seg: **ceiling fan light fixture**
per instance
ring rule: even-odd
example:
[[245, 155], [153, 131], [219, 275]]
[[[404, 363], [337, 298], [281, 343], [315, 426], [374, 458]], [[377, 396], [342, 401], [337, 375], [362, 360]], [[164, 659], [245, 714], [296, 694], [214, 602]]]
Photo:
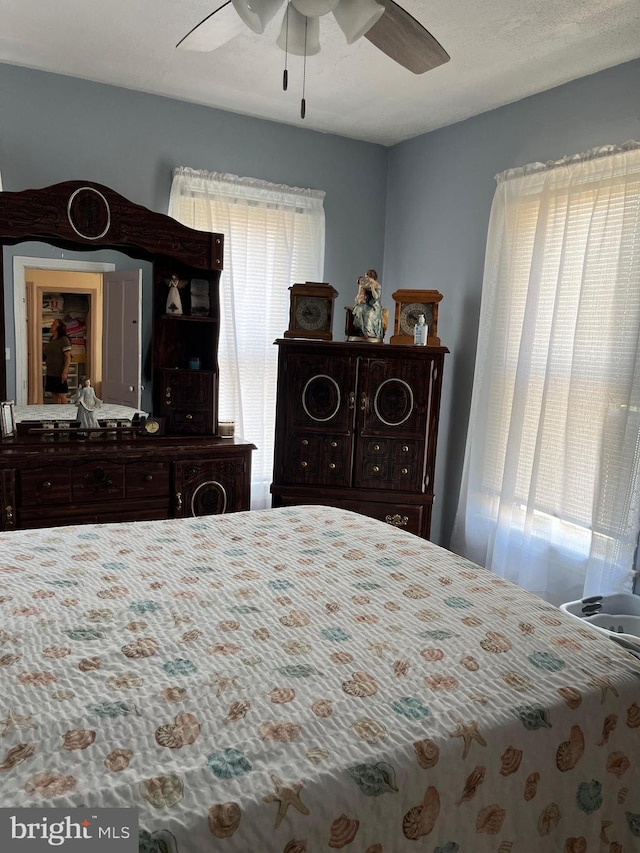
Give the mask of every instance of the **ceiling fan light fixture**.
[[335, 18], [347, 40], [347, 44], [351, 45], [360, 38], [378, 21], [385, 11], [384, 5], [373, 0], [340, 0], [333, 12]]
[[240, 17], [249, 29], [258, 34], [262, 34], [266, 26], [278, 10], [283, 4], [283, 0], [232, 0], [233, 6]]
[[333, 11], [338, 4], [339, 0], [291, 0], [292, 5], [303, 15], [309, 17], [318, 17]]
[[[305, 17], [289, 2], [283, 21], [280, 33], [276, 41], [277, 46], [291, 54], [302, 56], [310, 56], [316, 54], [320, 51], [319, 30], [319, 17]], [[287, 18], [288, 20], [288, 35], [287, 32]]]

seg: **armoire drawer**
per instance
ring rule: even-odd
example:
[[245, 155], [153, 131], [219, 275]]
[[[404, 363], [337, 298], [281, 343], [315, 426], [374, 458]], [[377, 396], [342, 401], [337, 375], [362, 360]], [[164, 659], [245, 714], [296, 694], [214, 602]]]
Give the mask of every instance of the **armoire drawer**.
[[422, 535], [423, 525], [425, 512], [430, 511], [431, 507], [423, 505], [409, 505], [395, 504], [392, 500], [387, 503], [370, 503], [366, 504], [365, 514], [373, 518], [383, 521], [388, 524], [418, 535]]
[[345, 485], [350, 475], [350, 457], [348, 439], [342, 435], [326, 435], [308, 432], [299, 434], [295, 433], [290, 437], [289, 450], [284, 463], [284, 479], [290, 483], [312, 483], [316, 485]]

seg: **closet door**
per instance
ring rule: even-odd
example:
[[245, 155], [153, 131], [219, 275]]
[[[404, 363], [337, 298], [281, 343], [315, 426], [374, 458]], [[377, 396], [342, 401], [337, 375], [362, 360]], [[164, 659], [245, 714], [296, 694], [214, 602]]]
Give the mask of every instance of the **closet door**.
[[109, 330], [102, 340], [103, 354], [102, 358], [103, 370], [102, 395], [103, 402], [129, 406], [139, 409], [141, 405], [142, 383], [142, 269], [129, 271], [105, 273], [103, 277], [103, 294], [104, 328]]
[[286, 437], [286, 450], [281, 457], [283, 478], [286, 483], [332, 486], [349, 486], [351, 482], [353, 451], [353, 432], [357, 383], [357, 359], [314, 350], [312, 345], [307, 349], [300, 349], [286, 354], [281, 368], [280, 387], [287, 389], [285, 407]]
[[424, 488], [425, 435], [427, 426], [431, 365], [429, 361], [391, 357], [385, 352], [385, 358], [362, 359], [359, 380], [357, 433], [358, 441], [355, 457], [354, 487], [379, 488], [421, 492]]

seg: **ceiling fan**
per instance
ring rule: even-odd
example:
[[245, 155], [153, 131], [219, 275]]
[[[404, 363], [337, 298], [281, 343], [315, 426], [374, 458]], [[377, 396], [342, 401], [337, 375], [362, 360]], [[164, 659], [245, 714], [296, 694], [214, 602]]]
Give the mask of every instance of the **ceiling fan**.
[[[332, 12], [349, 45], [363, 36], [394, 61], [416, 74], [421, 74], [449, 61], [449, 55], [434, 37], [414, 18], [393, 0], [227, 0], [190, 30], [175, 47], [191, 50], [211, 51], [221, 46], [240, 32], [243, 24], [257, 34], [262, 34], [266, 26], [281, 8], [286, 4], [282, 25], [276, 43], [285, 53], [285, 67], [283, 77], [283, 90], [288, 87], [287, 54], [301, 55], [305, 58], [320, 52], [319, 17]], [[300, 117], [305, 118], [304, 82]]]

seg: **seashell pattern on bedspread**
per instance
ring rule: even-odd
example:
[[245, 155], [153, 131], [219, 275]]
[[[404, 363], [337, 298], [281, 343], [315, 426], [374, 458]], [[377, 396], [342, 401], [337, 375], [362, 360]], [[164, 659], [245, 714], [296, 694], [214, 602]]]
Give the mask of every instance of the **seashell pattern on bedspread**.
[[295, 853], [342, 850], [346, 853], [545, 853], [640, 850], [640, 662], [606, 637], [548, 604], [459, 557], [394, 527], [345, 511], [321, 507], [294, 507], [194, 519], [72, 527], [0, 533], [0, 803], [4, 806], [131, 806], [140, 810], [140, 851], [180, 853]]

